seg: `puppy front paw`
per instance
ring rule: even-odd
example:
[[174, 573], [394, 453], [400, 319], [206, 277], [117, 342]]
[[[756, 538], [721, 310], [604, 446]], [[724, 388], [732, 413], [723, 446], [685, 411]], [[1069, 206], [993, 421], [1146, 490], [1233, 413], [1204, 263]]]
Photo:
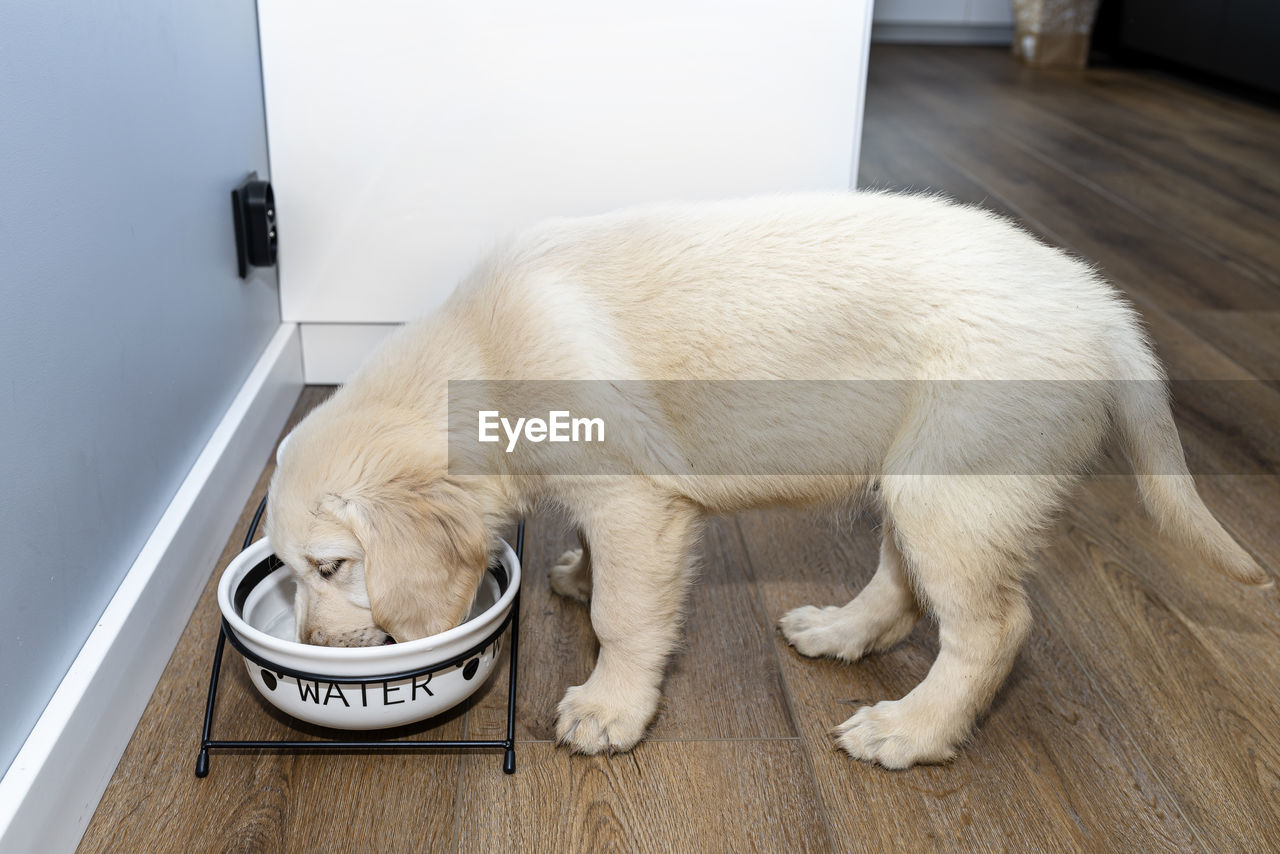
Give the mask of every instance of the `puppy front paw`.
[[548, 574], [551, 589], [560, 596], [585, 603], [589, 601], [592, 587], [589, 563], [582, 549], [572, 549], [565, 552], [550, 569]]
[[939, 727], [936, 715], [930, 715], [916, 708], [916, 704], [900, 700], [882, 702], [862, 708], [832, 732], [838, 746], [854, 758], [879, 764], [889, 769], [905, 769], [917, 764], [935, 764], [947, 762], [955, 757], [957, 744], [962, 740]]
[[557, 709], [558, 717], [556, 729], [557, 741], [575, 752], [591, 755], [602, 753], [623, 752], [630, 750], [643, 738], [646, 728], [656, 713], [659, 697], [659, 692], [602, 691], [589, 680], [583, 685], [569, 688]]

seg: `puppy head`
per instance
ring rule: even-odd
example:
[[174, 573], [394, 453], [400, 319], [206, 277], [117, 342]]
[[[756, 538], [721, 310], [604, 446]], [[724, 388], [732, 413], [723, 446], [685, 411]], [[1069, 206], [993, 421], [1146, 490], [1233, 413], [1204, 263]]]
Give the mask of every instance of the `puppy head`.
[[267, 529], [277, 554], [296, 576], [295, 614], [298, 641], [329, 646], [365, 646], [413, 640], [452, 628], [465, 620], [488, 562], [489, 539], [478, 502], [459, 483], [446, 477], [442, 466], [423, 465], [424, 458], [397, 444], [394, 437], [372, 437], [366, 433], [348, 433], [336, 446], [299, 433], [292, 439], [270, 486]]

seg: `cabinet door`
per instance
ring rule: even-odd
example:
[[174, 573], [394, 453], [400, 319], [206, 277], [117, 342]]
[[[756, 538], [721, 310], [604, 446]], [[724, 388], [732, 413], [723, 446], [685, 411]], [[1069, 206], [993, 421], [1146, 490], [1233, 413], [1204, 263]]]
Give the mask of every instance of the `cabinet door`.
[[724, 197], [776, 191], [847, 188], [856, 172], [871, 0], [677, 0], [607, 3], [590, 0], [489, 0], [479, 3], [433, 0], [258, 0], [273, 182], [279, 211], [282, 307], [285, 320], [309, 323], [397, 323], [437, 306], [479, 257], [513, 231], [545, 216], [589, 214], [643, 201]]

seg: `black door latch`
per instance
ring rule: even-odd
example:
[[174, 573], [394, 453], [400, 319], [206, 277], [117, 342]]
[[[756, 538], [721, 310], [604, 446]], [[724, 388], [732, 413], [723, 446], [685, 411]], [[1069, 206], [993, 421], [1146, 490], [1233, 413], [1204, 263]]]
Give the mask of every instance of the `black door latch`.
[[242, 279], [248, 275], [248, 267], [268, 267], [276, 265], [277, 247], [277, 232], [274, 196], [270, 182], [259, 180], [255, 170], [231, 193], [233, 210], [239, 275]]

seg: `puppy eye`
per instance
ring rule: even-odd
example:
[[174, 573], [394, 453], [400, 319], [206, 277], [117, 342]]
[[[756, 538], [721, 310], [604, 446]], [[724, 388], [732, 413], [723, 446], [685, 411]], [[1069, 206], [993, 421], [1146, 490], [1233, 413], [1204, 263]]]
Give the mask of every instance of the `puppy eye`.
[[321, 577], [327, 579], [332, 577], [346, 562], [344, 559], [317, 564], [317, 571]]

